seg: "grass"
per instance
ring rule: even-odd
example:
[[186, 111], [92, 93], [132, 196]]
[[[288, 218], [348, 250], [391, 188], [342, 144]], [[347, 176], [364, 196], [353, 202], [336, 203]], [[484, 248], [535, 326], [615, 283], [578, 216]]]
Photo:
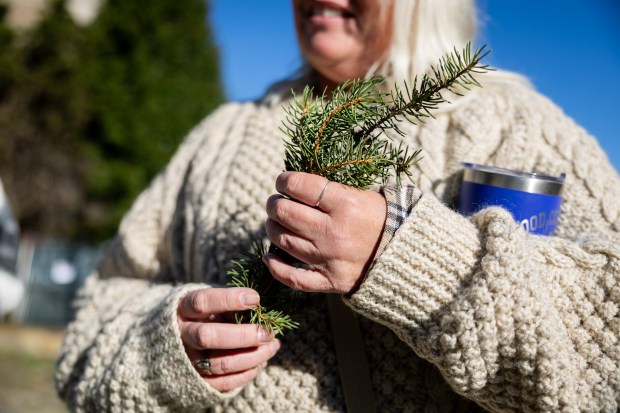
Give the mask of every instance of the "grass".
[[61, 332], [55, 332], [31, 328], [24, 328], [0, 324], [0, 413], [27, 413], [31, 412], [44, 413], [66, 413], [67, 410], [57, 396], [53, 387], [53, 379], [55, 360], [55, 354], [60, 343]]

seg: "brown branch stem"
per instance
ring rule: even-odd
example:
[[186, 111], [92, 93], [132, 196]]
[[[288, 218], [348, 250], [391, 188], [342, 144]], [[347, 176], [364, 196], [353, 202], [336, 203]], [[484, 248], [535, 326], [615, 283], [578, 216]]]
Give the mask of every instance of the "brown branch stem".
[[321, 140], [324, 132], [328, 124], [335, 115], [346, 108], [354, 105], [359, 103], [363, 101], [363, 97], [360, 97], [349, 101], [333, 109], [323, 122], [320, 128], [315, 141], [314, 156], [314, 161], [311, 165], [311, 169], [314, 174], [314, 163], [318, 164], [318, 153], [320, 145]]
[[319, 175], [327, 171], [345, 166], [355, 164], [369, 164], [375, 161], [375, 159], [362, 159], [360, 160], [353, 160], [341, 162], [336, 164], [330, 165], [316, 172]]

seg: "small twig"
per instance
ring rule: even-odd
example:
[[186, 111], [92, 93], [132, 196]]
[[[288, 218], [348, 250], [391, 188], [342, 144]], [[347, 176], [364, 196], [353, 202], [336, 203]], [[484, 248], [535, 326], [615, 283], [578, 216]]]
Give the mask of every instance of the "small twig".
[[310, 166], [314, 170], [314, 164], [315, 162], [318, 166], [318, 155], [322, 136], [328, 124], [333, 118], [336, 114], [348, 107], [352, 106], [363, 101], [363, 96], [355, 99], [348, 101], [332, 110], [323, 122], [319, 130], [315, 141], [314, 156], [314, 163]]
[[376, 161], [376, 159], [362, 159], [360, 160], [353, 160], [341, 162], [336, 164], [330, 165], [316, 172], [317, 175], [322, 175], [326, 172], [335, 169], [350, 165], [359, 164], [370, 164]]

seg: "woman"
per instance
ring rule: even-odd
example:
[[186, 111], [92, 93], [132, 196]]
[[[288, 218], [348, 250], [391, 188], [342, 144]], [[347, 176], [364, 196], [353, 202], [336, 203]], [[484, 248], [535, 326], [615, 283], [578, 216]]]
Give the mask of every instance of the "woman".
[[[304, 325], [277, 340], [256, 326], [228, 323], [228, 314], [255, 306], [261, 298], [249, 288], [217, 288], [227, 282], [226, 270], [229, 260], [248, 247], [251, 236], [262, 235], [314, 267], [313, 271], [292, 268], [271, 254], [264, 259], [276, 279], [302, 291], [339, 293], [358, 316], [373, 403], [375, 411], [616, 411], [620, 397], [620, 248], [620, 180], [595, 141], [552, 104], [513, 76], [498, 74], [480, 79], [485, 86], [438, 113], [435, 120], [422, 125], [403, 124], [406, 145], [424, 150], [424, 159], [413, 168], [417, 188], [386, 186], [380, 193], [327, 184], [324, 178], [298, 173], [283, 173], [283, 146], [275, 128], [285, 116], [281, 107], [291, 85], [275, 87], [262, 102], [226, 104], [195, 128], [167, 167], [141, 195], [123, 221], [112, 247], [79, 296], [77, 319], [69, 326], [57, 368], [56, 388], [73, 411], [352, 411], [357, 404], [342, 385], [326, 308], [322, 301]], [[310, 70], [292, 86], [299, 88], [308, 81], [321, 89], [374, 72], [397, 81], [414, 77], [455, 46], [460, 47], [475, 35], [475, 12], [472, 0], [358, 0], [293, 0], [299, 44]], [[562, 214], [555, 237], [544, 238], [527, 235], [504, 209], [489, 208], [468, 219], [449, 209], [458, 192], [459, 162], [466, 161], [550, 174], [567, 173]], [[403, 208], [402, 218], [385, 222], [389, 210]], [[274, 182], [277, 190], [302, 202], [297, 204], [271, 193]]]

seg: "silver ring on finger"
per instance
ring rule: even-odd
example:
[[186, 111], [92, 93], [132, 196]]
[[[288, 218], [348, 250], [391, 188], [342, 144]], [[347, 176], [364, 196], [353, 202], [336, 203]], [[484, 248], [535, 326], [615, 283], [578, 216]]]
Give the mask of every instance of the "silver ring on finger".
[[318, 197], [316, 202], [314, 206], [316, 208], [318, 208], [321, 201], [324, 195], [327, 188], [331, 181], [328, 180], [325, 184], [319, 196]]
[[213, 374], [211, 370], [212, 364], [212, 363], [209, 358], [205, 358], [198, 360], [193, 363], [194, 365], [198, 370], [206, 375], [211, 375]]

